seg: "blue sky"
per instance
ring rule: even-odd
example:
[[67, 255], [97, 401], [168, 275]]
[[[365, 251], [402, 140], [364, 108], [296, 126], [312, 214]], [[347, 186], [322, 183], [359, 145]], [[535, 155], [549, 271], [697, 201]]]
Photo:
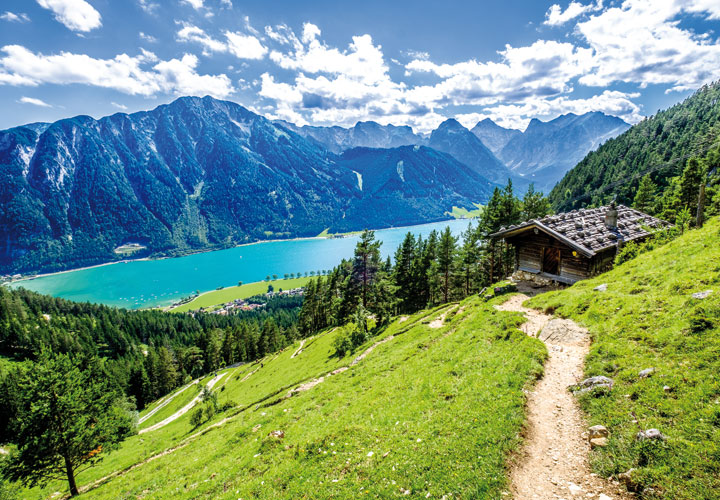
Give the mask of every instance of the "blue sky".
[[468, 127], [487, 116], [503, 125], [522, 129], [533, 116], [546, 120], [568, 112], [604, 111], [633, 123], [679, 101], [701, 85], [718, 78], [720, 66], [720, 1], [716, 0], [582, 0], [558, 3], [529, 0], [429, 2], [425, 1], [151, 0], [2, 0], [0, 12], [0, 128], [82, 114], [95, 116], [149, 109], [183, 95], [209, 95], [232, 100], [267, 116], [305, 124], [352, 126], [358, 119], [409, 125], [425, 133], [448, 117], [455, 117]]

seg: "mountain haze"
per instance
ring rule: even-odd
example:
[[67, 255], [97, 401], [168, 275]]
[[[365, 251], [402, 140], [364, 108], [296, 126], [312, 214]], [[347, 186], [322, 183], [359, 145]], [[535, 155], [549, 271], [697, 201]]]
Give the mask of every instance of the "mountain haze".
[[299, 127], [286, 121], [278, 121], [278, 123], [303, 136], [321, 145], [330, 151], [339, 154], [349, 149], [357, 147], [382, 148], [389, 148], [409, 145], [424, 144], [424, 139], [420, 136], [415, 134], [409, 126], [381, 125], [373, 121], [359, 122], [354, 127], [346, 128], [335, 126], [330, 127], [310, 126]]
[[523, 135], [521, 131], [514, 129], [508, 129], [500, 126], [490, 119], [486, 118], [475, 125], [470, 131], [483, 142], [483, 144], [495, 154], [499, 154], [502, 149], [509, 141], [517, 136]]
[[548, 122], [532, 119], [523, 134], [515, 134], [499, 151], [498, 156], [514, 174], [519, 175], [532, 182], [541, 190], [549, 191], [562, 176], [584, 158], [587, 153], [595, 149], [607, 140], [619, 135], [631, 126], [621, 119], [599, 112], [590, 112], [582, 115], [566, 114]]
[[471, 132], [454, 119], [447, 119], [437, 129], [433, 131], [428, 141], [428, 146], [451, 155], [461, 162], [469, 166], [481, 175], [499, 184], [505, 184], [509, 178], [514, 177], [504, 164]]

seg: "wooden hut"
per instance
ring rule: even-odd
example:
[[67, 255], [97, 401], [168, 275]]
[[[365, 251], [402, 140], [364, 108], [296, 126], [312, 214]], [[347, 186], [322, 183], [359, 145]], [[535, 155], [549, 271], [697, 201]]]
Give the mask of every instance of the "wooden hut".
[[652, 230], [668, 226], [666, 222], [622, 205], [618, 206], [612, 205], [599, 208], [575, 210], [525, 222], [518, 225], [503, 228], [489, 237], [493, 239], [503, 239], [514, 247], [516, 254], [516, 271], [549, 280], [569, 284], [601, 273], [611, 268], [618, 248], [627, 242], [641, 240], [650, 235]]

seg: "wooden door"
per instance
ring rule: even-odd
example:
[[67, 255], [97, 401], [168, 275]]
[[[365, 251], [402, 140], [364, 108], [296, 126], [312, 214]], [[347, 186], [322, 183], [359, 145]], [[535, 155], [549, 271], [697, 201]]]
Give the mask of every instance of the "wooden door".
[[543, 251], [543, 256], [542, 271], [548, 274], [559, 275], [560, 261], [561, 250], [557, 248], [553, 248], [545, 247]]

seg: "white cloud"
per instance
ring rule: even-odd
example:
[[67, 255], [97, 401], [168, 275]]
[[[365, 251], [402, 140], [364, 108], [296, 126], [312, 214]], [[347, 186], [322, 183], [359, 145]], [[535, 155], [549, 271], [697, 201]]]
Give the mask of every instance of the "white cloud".
[[187, 4], [194, 8], [196, 10], [201, 10], [204, 6], [204, 0], [181, 0], [183, 4], [184, 3]]
[[159, 3], [155, 2], [151, 0], [137, 0], [139, 7], [148, 14], [154, 15], [160, 7]]
[[559, 26], [588, 12], [602, 9], [602, 0], [598, 0], [596, 5], [591, 4], [585, 5], [576, 1], [572, 1], [568, 6], [566, 10], [562, 11], [560, 5], [556, 4], [552, 5], [546, 14], [546, 18], [544, 24], [552, 26]]
[[20, 23], [29, 22], [30, 19], [27, 14], [23, 13], [14, 13], [7, 10], [4, 14], [0, 15], [0, 19], [10, 22], [16, 22]]
[[206, 56], [213, 52], [227, 52], [227, 46], [224, 42], [214, 39], [208, 35], [200, 28], [193, 25], [185, 24], [181, 30], [177, 32], [177, 40], [184, 42], [192, 42], [200, 44], [203, 48], [203, 52]]
[[[634, 123], [642, 118], [638, 92], [627, 90], [600, 89], [592, 95], [576, 98], [576, 86], [607, 86], [617, 81], [639, 87], [655, 83], [664, 85], [671, 90], [695, 88], [713, 78], [712, 71], [720, 66], [720, 44], [709, 35], [694, 33], [679, 22], [683, 14], [705, 19], [720, 19], [720, 3], [715, 0], [621, 0], [606, 8], [601, 0], [572, 0], [563, 8], [554, 5], [546, 14], [545, 24], [553, 26], [569, 24], [573, 36], [561, 40], [541, 39], [525, 46], [506, 46], [493, 60], [433, 61], [428, 53], [408, 50], [399, 54], [412, 59], [405, 66], [405, 77], [422, 76], [422, 84], [413, 85], [391, 77], [386, 58], [380, 45], [368, 34], [353, 36], [347, 46], [331, 46], [323, 39], [320, 27], [307, 22], [297, 34], [286, 25], [265, 26], [263, 38], [252, 29], [246, 17], [244, 31], [238, 34], [237, 53], [261, 58], [269, 52], [269, 59], [292, 75], [268, 71], [253, 84], [264, 101], [263, 111], [274, 117], [302, 123], [353, 125], [358, 119], [410, 125], [421, 131], [431, 130], [456, 108], [464, 124], [488, 117], [505, 126], [523, 128], [533, 116], [549, 119], [568, 112], [602, 111]], [[200, 29], [193, 27], [177, 38], [201, 44], [206, 52], [231, 52], [232, 33], [224, 32], [225, 37], [213, 38]]]
[[516, 101], [535, 96], [552, 96], [572, 91], [570, 81], [588, 71], [592, 66], [592, 50], [579, 48], [569, 43], [539, 40], [529, 46], [516, 48], [508, 46], [500, 54], [501, 62], [480, 62], [472, 60], [454, 64], [438, 64], [424, 60], [413, 60], [405, 66], [409, 74], [416, 72], [425, 72], [432, 73], [444, 80], [433, 86], [416, 87], [409, 92], [411, 99], [417, 102], [486, 105], [501, 101]]
[[111, 102], [111, 105], [116, 108], [122, 111], [126, 111], [128, 108], [127, 106], [119, 103], [113, 102]]
[[53, 12], [55, 19], [63, 24], [72, 31], [87, 32], [102, 26], [100, 13], [88, 3], [84, 0], [36, 0], [40, 6]]
[[276, 51], [270, 52], [270, 58], [282, 68], [302, 71], [309, 73], [325, 73], [339, 75], [369, 83], [379, 82], [388, 79], [387, 74], [388, 68], [384, 61], [381, 46], [374, 45], [371, 35], [352, 36], [352, 41], [346, 51], [341, 51], [336, 48], [329, 47], [319, 40], [320, 31], [318, 27], [310, 23], [305, 23], [303, 30], [302, 43], [294, 43], [298, 39], [293, 35], [287, 38], [294, 46], [294, 51], [290, 53], [283, 53]]
[[177, 40], [184, 42], [191, 42], [200, 44], [203, 48], [203, 55], [209, 55], [212, 53], [230, 53], [236, 57], [242, 59], [252, 59], [256, 60], [263, 59], [269, 50], [254, 36], [236, 32], [224, 31], [225, 41], [215, 39], [210, 36], [203, 30], [196, 26], [188, 24], [184, 24], [177, 34]]
[[40, 107], [45, 107], [49, 108], [53, 107], [53, 106], [40, 99], [28, 97], [24, 96], [20, 98], [18, 102], [25, 104], [29, 104]]
[[582, 84], [592, 86], [606, 86], [616, 82], [629, 82], [639, 84], [643, 87], [653, 83], [671, 85], [670, 90], [685, 90], [695, 88], [718, 77], [716, 71], [720, 64], [720, 44], [705, 34], [698, 34], [682, 28], [677, 20], [679, 15], [687, 13], [720, 20], [720, 3], [707, 0], [625, 0], [620, 7], [610, 8], [577, 25], [576, 31], [594, 51], [594, 69], [579, 79]]
[[203, 95], [207, 94], [217, 97], [226, 97], [234, 91], [230, 79], [225, 75], [199, 75], [195, 70], [199, 61], [195, 55], [185, 54], [180, 60], [174, 59], [159, 62], [152, 68], [162, 77], [158, 79], [164, 91], [182, 95]]
[[225, 34], [227, 41], [227, 48], [232, 54], [241, 59], [252, 59], [256, 60], [263, 59], [269, 50], [254, 36], [243, 34], [244, 33], [226, 31]]
[[139, 36], [141, 39], [150, 43], [155, 43], [157, 42], [157, 38], [151, 35], [147, 34], [143, 32], [139, 32]]
[[80, 84], [113, 89], [127, 94], [150, 96], [160, 94], [208, 94], [218, 97], [226, 97], [234, 91], [231, 81], [226, 75], [199, 75], [196, 70], [198, 62], [197, 57], [187, 53], [180, 59], [160, 60], [153, 53], [143, 50], [140, 55], [132, 57], [122, 53], [111, 59], [97, 59], [86, 55], [64, 52], [54, 55], [45, 55], [33, 52], [19, 45], [9, 45], [0, 49], [5, 55], [0, 58], [0, 84], [35, 86], [42, 84]]

